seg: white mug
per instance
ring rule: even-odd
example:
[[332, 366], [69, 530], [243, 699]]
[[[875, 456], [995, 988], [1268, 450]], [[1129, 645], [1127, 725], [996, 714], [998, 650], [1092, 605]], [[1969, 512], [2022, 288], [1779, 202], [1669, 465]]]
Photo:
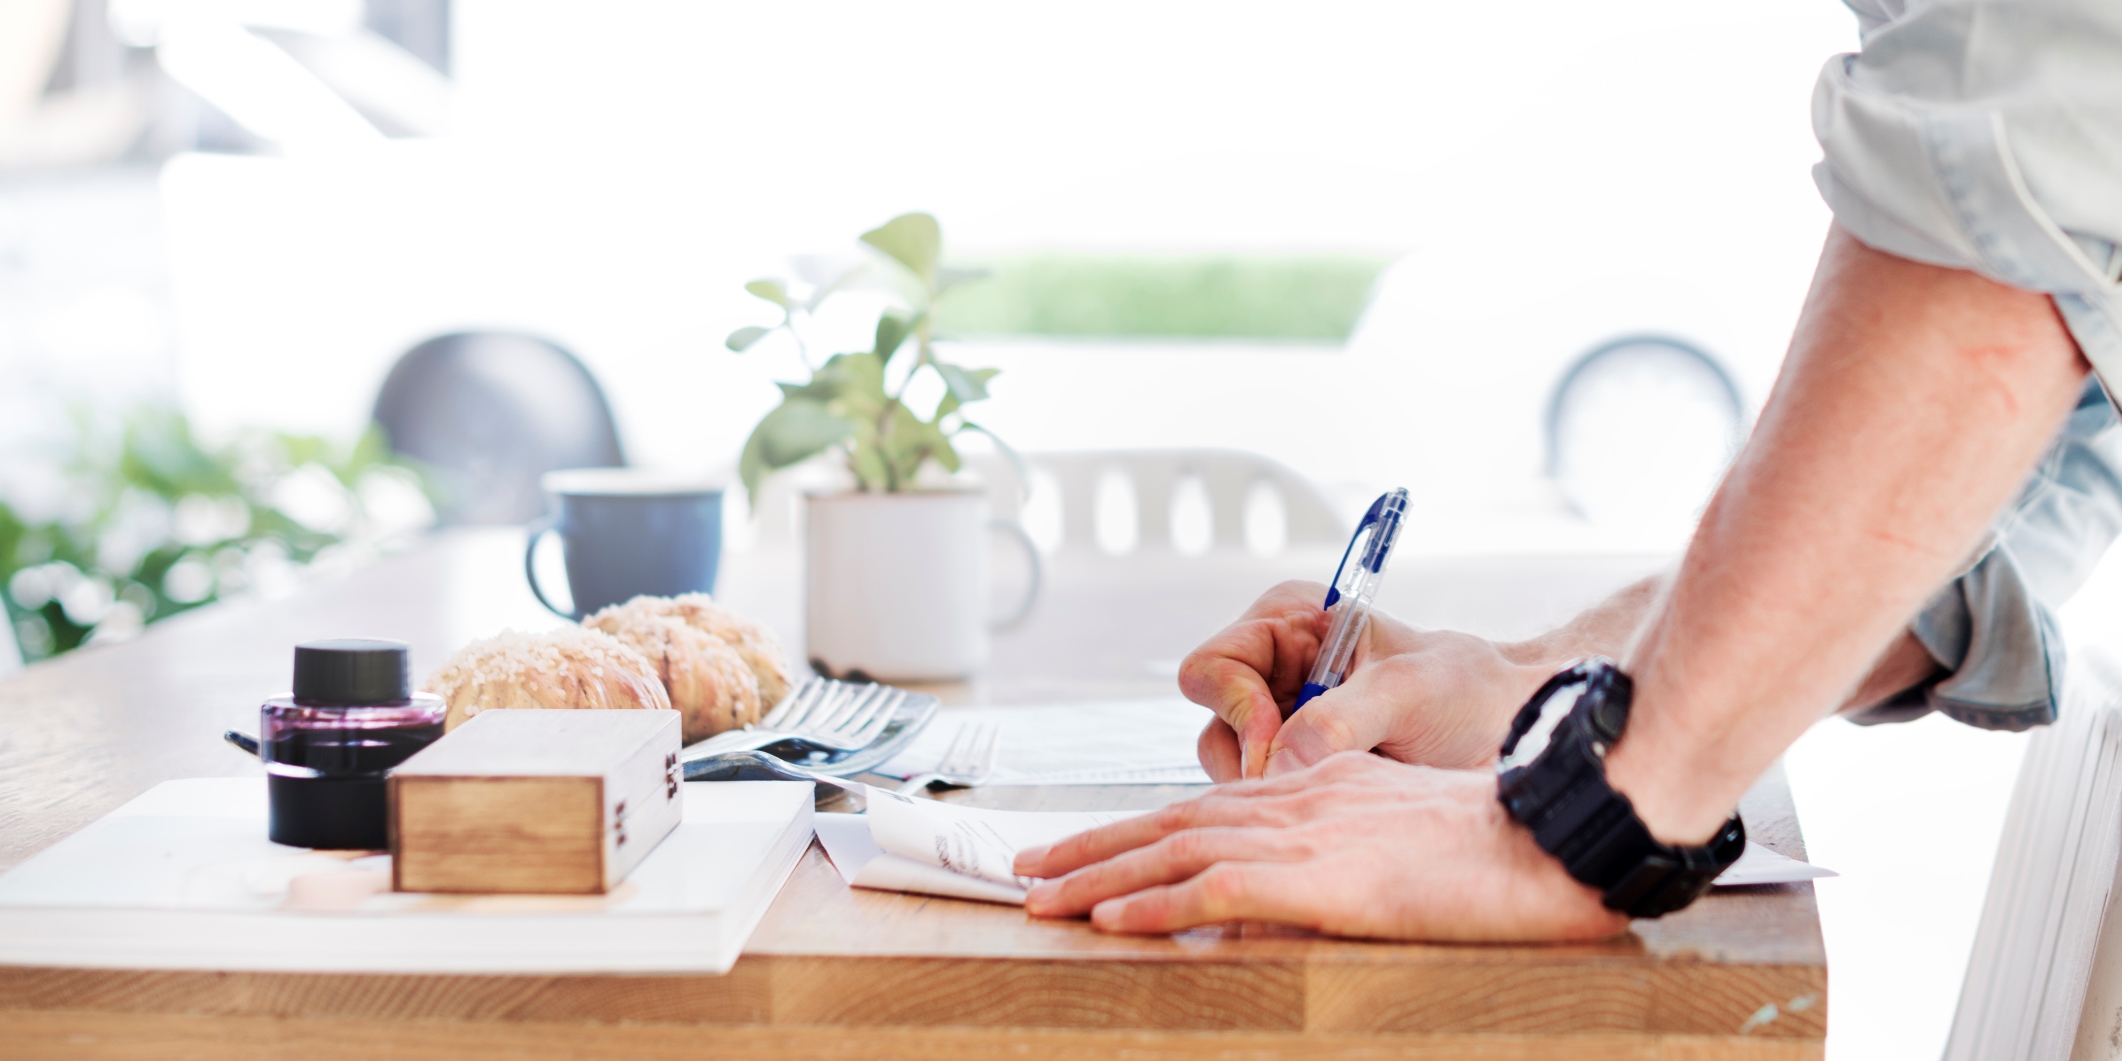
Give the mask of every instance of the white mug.
[[[826, 675], [893, 681], [935, 681], [967, 678], [986, 664], [990, 631], [1020, 622], [1035, 602], [1041, 582], [1039, 552], [1015, 521], [990, 518], [985, 494], [975, 491], [933, 490], [897, 493], [847, 492], [806, 496], [806, 642], [812, 666]], [[1023, 600], [1006, 618], [991, 620], [988, 534], [1002, 530], [1025, 549], [1033, 575]]]

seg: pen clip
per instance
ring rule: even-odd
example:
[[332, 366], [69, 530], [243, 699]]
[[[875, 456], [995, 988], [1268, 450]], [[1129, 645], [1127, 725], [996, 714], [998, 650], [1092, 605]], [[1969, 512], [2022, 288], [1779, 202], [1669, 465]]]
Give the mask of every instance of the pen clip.
[[1363, 540], [1366, 529], [1379, 522], [1386, 502], [1391, 495], [1390, 490], [1373, 502], [1355, 530], [1334, 573], [1322, 609], [1330, 611], [1340, 599], [1340, 584], [1349, 556], [1353, 555], [1356, 545]]

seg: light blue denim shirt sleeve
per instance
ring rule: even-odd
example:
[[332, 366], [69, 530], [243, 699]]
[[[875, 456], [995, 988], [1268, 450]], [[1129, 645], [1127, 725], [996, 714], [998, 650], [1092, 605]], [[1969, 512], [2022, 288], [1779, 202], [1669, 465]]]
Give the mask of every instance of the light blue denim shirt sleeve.
[[2077, 407], [2009, 509], [1993, 525], [1990, 545], [1973, 566], [1932, 598], [1911, 623], [1910, 630], [1947, 672], [1939, 679], [1872, 710], [1849, 716], [1860, 723], [1903, 721], [1934, 711], [1983, 728], [2021, 730], [2055, 721], [2065, 669], [2064, 645], [2054, 611], [2081, 587], [2122, 528], [2122, 423], [2097, 381], [2091, 381]]
[[2122, 152], [2122, 4], [2111, 0], [1846, 0], [1861, 21], [1862, 51], [1830, 59], [1816, 84], [1812, 121], [1824, 155], [1813, 176], [1839, 225], [1868, 245], [1909, 259], [1975, 271], [2000, 282], [2051, 295], [2085, 355], [2113, 390], [2122, 386]]

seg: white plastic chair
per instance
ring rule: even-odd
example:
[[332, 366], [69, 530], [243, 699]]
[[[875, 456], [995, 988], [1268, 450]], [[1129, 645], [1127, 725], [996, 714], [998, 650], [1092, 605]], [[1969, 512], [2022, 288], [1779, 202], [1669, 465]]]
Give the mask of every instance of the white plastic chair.
[[[1137, 554], [1168, 555], [1174, 550], [1170, 514], [1175, 493], [1188, 479], [1199, 479], [1208, 497], [1212, 531], [1210, 549], [1235, 550], [1246, 548], [1246, 509], [1254, 490], [1265, 487], [1281, 498], [1286, 547], [1342, 546], [1350, 529], [1317, 484], [1279, 462], [1247, 451], [1206, 448], [1026, 452], [1023, 457], [1034, 477], [1049, 476], [1060, 490], [1061, 534], [1057, 552], [1097, 553], [1097, 499], [1101, 479], [1116, 472], [1130, 481], [1135, 502]], [[762, 545], [792, 545], [800, 534], [800, 498], [803, 491], [845, 486], [846, 473], [822, 462], [808, 462], [767, 479], [753, 512], [755, 541]], [[1029, 493], [1015, 463], [998, 453], [979, 453], [966, 456], [967, 471], [985, 484], [995, 516], [1022, 518]]]
[[[1133, 488], [1136, 552], [1155, 555], [1173, 552], [1174, 540], [1171, 516], [1177, 491], [1190, 479], [1198, 480], [1207, 494], [1211, 528], [1210, 549], [1235, 550], [1246, 548], [1246, 510], [1253, 491], [1265, 487], [1280, 497], [1287, 546], [1342, 545], [1350, 531], [1318, 486], [1299, 473], [1264, 456], [1240, 450], [1208, 448], [1171, 448], [1037, 452], [1023, 455], [1034, 476], [1047, 475], [1060, 488], [1061, 532], [1057, 552], [1086, 552], [1098, 549], [1098, 499], [1101, 481], [1113, 473], [1124, 477]], [[1020, 519], [1028, 493], [1014, 463], [999, 454], [981, 454], [966, 461], [987, 485], [995, 514]]]

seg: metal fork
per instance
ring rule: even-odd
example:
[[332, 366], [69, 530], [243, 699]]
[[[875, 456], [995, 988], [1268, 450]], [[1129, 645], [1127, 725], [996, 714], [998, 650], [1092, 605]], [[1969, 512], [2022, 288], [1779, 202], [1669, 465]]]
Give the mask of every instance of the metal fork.
[[995, 771], [999, 744], [999, 726], [990, 724], [985, 726], [963, 725], [954, 735], [951, 743], [933, 771], [909, 778], [894, 790], [899, 794], [908, 795], [937, 784], [952, 787], [976, 787], [988, 781]]
[[759, 749], [791, 739], [821, 749], [842, 753], [867, 747], [881, 734], [909, 695], [908, 691], [874, 683], [862, 685], [814, 676], [801, 682], [759, 722], [745, 728], [723, 733], [687, 748], [686, 758]]

